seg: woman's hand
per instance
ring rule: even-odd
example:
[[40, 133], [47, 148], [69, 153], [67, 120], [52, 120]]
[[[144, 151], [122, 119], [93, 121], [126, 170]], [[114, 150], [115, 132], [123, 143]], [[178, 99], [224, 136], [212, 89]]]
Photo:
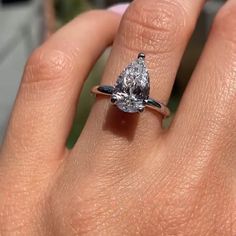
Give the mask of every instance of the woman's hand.
[[93, 11], [83, 14], [56, 33], [31, 56], [27, 65], [9, 124], [4, 143], [1, 150], [0, 167], [0, 235], [67, 235], [157, 235], [236, 236], [236, 40], [236, 1], [229, 0], [216, 16], [210, 36], [203, 53], [184, 95], [171, 127], [167, 131], [162, 129], [162, 117], [147, 110], [140, 115], [128, 115], [110, 105], [109, 99], [100, 97], [96, 101], [83, 132], [73, 150], [68, 151], [65, 146], [77, 105], [77, 99], [85, 79], [98, 57], [115, 38], [114, 46], [102, 80], [102, 84], [113, 84], [123, 68], [141, 51], [145, 52], [151, 79], [151, 96], [163, 101], [168, 101], [183, 52], [194, 28], [198, 16], [205, 0], [135, 0], [125, 14], [117, 31], [121, 16], [111, 11]]

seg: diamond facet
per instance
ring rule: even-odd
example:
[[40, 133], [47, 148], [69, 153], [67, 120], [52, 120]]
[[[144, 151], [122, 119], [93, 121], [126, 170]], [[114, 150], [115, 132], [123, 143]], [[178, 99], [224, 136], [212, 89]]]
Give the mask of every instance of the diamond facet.
[[114, 104], [121, 110], [125, 112], [134, 113], [143, 111], [145, 105], [145, 101], [149, 98], [150, 84], [148, 71], [145, 64], [145, 55], [142, 53], [140, 53], [137, 59], [127, 66], [117, 79], [111, 99]]

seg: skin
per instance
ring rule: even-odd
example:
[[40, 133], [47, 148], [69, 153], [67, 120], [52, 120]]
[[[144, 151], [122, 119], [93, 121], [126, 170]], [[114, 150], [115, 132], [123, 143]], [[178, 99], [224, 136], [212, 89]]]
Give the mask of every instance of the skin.
[[162, 130], [162, 116], [147, 110], [141, 114], [133, 115], [125, 114], [112, 106], [107, 98], [98, 97], [81, 136], [72, 150], [67, 150], [65, 145], [76, 110], [77, 100], [84, 81], [95, 62], [104, 49], [114, 41], [113, 48], [102, 79], [102, 84], [113, 84], [120, 72], [141, 50], [145, 52], [151, 79], [151, 96], [167, 102], [169, 98], [179, 64], [187, 43], [195, 27], [196, 21], [204, 2], [203, 0], [134, 0], [122, 18], [119, 14], [109, 11], [93, 11], [82, 14], [56, 33], [31, 55], [26, 66], [23, 78], [0, 153], [0, 235], [58, 235], [121, 235], [236, 236], [236, 19], [236, 0], [227, 1], [216, 17], [207, 43], [197, 66], [193, 74], [171, 126], [168, 130]]

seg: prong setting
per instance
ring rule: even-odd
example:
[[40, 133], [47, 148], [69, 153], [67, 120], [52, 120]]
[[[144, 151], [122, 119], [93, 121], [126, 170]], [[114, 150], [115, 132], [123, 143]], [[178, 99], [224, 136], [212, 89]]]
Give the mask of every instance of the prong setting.
[[142, 58], [145, 59], [145, 54], [142, 52], [141, 51], [138, 55], [138, 58]]
[[140, 113], [144, 112], [144, 108], [139, 108], [138, 111]]
[[111, 99], [111, 103], [114, 104], [117, 102], [117, 98], [114, 96], [112, 96]]

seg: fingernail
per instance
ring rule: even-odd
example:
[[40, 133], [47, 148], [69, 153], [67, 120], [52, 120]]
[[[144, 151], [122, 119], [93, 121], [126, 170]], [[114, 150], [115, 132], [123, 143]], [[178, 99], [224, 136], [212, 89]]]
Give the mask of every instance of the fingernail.
[[118, 14], [123, 15], [127, 8], [128, 8], [129, 4], [130, 3], [125, 3], [121, 4], [117, 4], [110, 7], [107, 9]]

